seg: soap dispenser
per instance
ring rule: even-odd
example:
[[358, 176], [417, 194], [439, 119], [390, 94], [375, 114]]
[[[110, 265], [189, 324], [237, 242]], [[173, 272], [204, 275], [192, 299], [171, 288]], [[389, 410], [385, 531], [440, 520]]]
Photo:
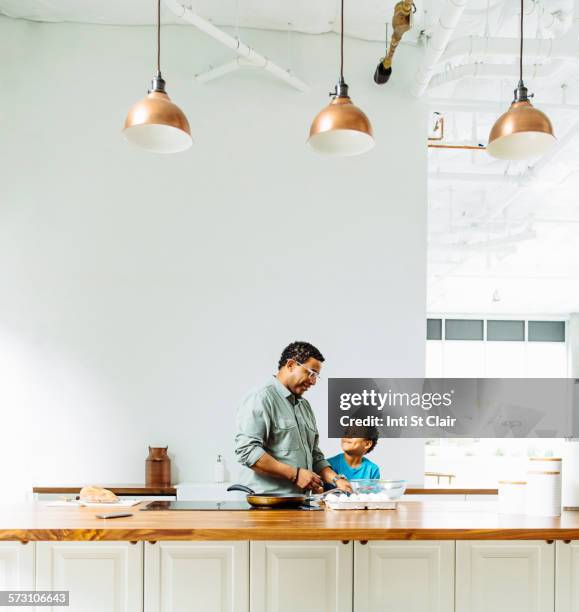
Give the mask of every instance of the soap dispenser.
[[214, 469], [214, 474], [215, 482], [220, 483], [225, 482], [225, 468], [224, 463], [220, 454], [219, 453]]

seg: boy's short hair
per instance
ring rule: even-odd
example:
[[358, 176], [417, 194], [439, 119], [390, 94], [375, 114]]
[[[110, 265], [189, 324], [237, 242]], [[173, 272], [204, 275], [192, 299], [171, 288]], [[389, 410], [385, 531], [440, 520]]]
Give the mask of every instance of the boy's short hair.
[[367, 454], [371, 452], [376, 447], [379, 437], [379, 432], [376, 426], [349, 426], [344, 430], [343, 437], [350, 438], [361, 438], [369, 440], [373, 443], [372, 444], [366, 453]]

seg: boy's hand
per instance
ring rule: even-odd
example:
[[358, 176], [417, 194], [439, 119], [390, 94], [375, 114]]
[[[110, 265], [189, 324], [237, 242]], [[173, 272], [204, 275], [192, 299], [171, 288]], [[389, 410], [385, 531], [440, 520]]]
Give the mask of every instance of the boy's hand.
[[340, 489], [340, 490], [348, 493], [352, 493], [353, 491], [352, 487], [350, 483], [347, 479], [343, 478], [341, 478], [336, 481], [336, 488]]

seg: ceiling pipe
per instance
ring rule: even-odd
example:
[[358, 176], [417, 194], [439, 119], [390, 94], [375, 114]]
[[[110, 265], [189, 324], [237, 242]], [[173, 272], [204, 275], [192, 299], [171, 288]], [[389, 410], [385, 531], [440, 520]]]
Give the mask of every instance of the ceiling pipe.
[[475, 145], [468, 145], [446, 144], [436, 144], [428, 143], [427, 148], [446, 149], [450, 149], [457, 150], [455, 149], [466, 150], [482, 150], [480, 151], [487, 150], [485, 146], [481, 144]]
[[[516, 57], [519, 51], [520, 40], [513, 38], [500, 37], [494, 38], [488, 38], [481, 36], [469, 36], [460, 38], [450, 42], [446, 50], [440, 58], [440, 63], [456, 62], [465, 58], [479, 57]], [[576, 33], [572, 32], [559, 39], [524, 39], [525, 58], [531, 58], [540, 62], [555, 59], [563, 59], [576, 61], [579, 54], [579, 44]]]
[[[476, 62], [471, 64], [466, 64], [449, 69], [434, 76], [431, 80], [428, 87], [428, 91], [466, 77], [495, 79], [496, 78], [512, 78], [514, 79], [519, 77], [519, 71], [518, 67], [514, 65], [492, 64], [485, 64], [480, 62]], [[555, 60], [549, 64], [528, 66], [525, 69], [525, 73], [529, 79], [546, 78], [555, 76], [564, 66], [564, 60]], [[577, 57], [575, 61], [579, 60]]]
[[435, 248], [438, 250], [454, 250], [458, 249], [462, 251], [477, 251], [494, 250], [498, 248], [508, 247], [523, 241], [535, 239], [537, 233], [533, 230], [527, 230], [519, 233], [482, 241], [469, 243], [467, 242], [443, 243], [429, 242], [428, 248]]
[[400, 0], [395, 6], [392, 22], [393, 33], [388, 51], [385, 57], [381, 58], [373, 76], [375, 84], [385, 84], [389, 79], [392, 73], [392, 61], [397, 48], [404, 34], [411, 28], [412, 22], [412, 11], [416, 10], [413, 0]]
[[510, 232], [510, 234], [525, 231], [529, 228], [529, 223], [527, 219], [517, 220], [511, 220], [507, 219], [493, 222], [473, 222], [470, 219], [461, 224], [457, 223], [457, 219], [453, 221], [452, 225], [439, 223], [435, 226], [433, 222], [429, 222], [429, 229], [430, 227], [429, 236], [443, 238], [449, 235], [459, 235], [467, 233], [471, 235], [476, 234], [481, 234], [488, 238], [488, 234], [491, 233], [504, 235], [505, 231]]
[[469, 0], [444, 0], [444, 4], [436, 26], [429, 40], [420, 66], [417, 71], [414, 84], [411, 89], [412, 96], [419, 97], [423, 94], [427, 87], [438, 63], [459, 21]]
[[539, 25], [541, 34], [544, 38], [550, 36], [555, 37], [563, 35], [572, 27], [575, 14], [575, 0], [551, 0], [549, 4], [549, 12], [543, 15]]
[[[185, 6], [178, 0], [164, 0], [165, 5], [176, 15], [232, 50], [254, 67], [262, 68], [301, 92], [307, 91], [309, 86], [286, 70], [280, 67], [244, 43], [215, 26], [197, 14], [190, 8]], [[223, 74], [227, 74], [241, 66], [233, 67], [231, 61], [223, 66], [209, 72], [211, 73], [220, 68], [224, 69]], [[197, 75], [197, 79], [203, 79], [203, 75]], [[218, 74], [205, 80], [216, 78]]]
[[234, 72], [242, 67], [240, 62], [241, 58], [238, 57], [233, 60], [220, 66], [195, 75], [195, 81], [202, 83], [206, 83], [213, 80]]
[[451, 182], [462, 181], [480, 183], [505, 183], [520, 184], [522, 177], [515, 175], [502, 174], [468, 173], [446, 172], [432, 172], [428, 174], [428, 181], [447, 181]]

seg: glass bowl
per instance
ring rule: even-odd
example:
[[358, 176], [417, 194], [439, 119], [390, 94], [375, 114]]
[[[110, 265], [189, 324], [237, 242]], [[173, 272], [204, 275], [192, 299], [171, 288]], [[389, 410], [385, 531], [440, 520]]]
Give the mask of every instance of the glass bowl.
[[404, 494], [407, 484], [407, 480], [364, 479], [354, 479], [350, 480], [354, 494], [381, 493], [386, 494], [389, 500], [397, 500]]

